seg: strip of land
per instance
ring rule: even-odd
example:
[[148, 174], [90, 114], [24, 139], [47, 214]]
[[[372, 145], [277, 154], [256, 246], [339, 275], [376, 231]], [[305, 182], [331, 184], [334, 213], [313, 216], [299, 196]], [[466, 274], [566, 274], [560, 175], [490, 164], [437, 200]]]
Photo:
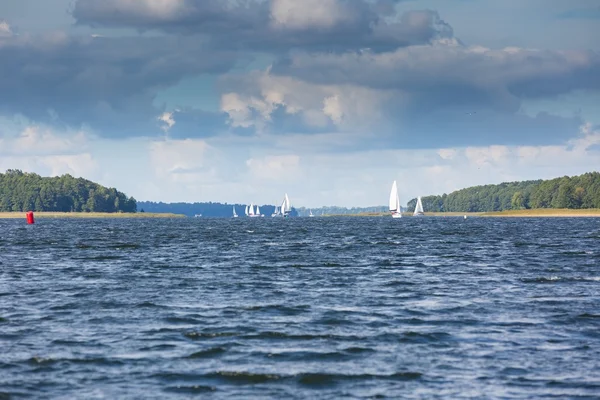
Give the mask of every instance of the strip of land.
[[[110, 213], [88, 212], [34, 212], [34, 218], [183, 218], [186, 216], [182, 214], [162, 213]], [[26, 219], [26, 212], [0, 212], [0, 219], [15, 219], [19, 218]]]
[[479, 216], [486, 217], [600, 217], [600, 209], [525, 209], [523, 210], [509, 210], [498, 212], [491, 212], [483, 213]]
[[[525, 209], [523, 210], [510, 210], [495, 212], [425, 212], [425, 216], [444, 217], [462, 217], [466, 215], [468, 217], [600, 217], [600, 209]], [[359, 213], [357, 214], [324, 215], [330, 217], [337, 216], [358, 217], [388, 217], [390, 213]], [[401, 213], [403, 217], [413, 217], [412, 212]]]

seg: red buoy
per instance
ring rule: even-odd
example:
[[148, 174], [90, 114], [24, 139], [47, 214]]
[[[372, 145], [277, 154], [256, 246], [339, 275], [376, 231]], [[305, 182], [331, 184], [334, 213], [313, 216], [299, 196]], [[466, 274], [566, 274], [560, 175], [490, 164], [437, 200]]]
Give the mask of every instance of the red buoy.
[[26, 213], [27, 223], [30, 224], [34, 224], [34, 213], [31, 211], [30, 211]]

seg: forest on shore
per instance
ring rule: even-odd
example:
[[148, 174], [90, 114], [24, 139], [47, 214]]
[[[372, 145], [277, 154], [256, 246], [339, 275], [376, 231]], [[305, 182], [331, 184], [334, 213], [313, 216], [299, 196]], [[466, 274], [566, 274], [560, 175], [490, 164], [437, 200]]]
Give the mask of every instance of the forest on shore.
[[[455, 191], [449, 194], [437, 195], [422, 197], [424, 212], [485, 212], [530, 209], [583, 209], [600, 208], [600, 172], [590, 172], [579, 176], [570, 177], [566, 176], [549, 180], [542, 180], [515, 182], [509, 182], [493, 185], [475, 186]], [[408, 203], [409, 210], [414, 210], [416, 203], [416, 199], [412, 199]]]
[[112, 213], [119, 212], [132, 213], [137, 211], [137, 201], [132, 197], [128, 197], [114, 188], [108, 188], [83, 178], [75, 178], [68, 174], [57, 177], [42, 177], [37, 174], [23, 172], [19, 170], [9, 170], [4, 173], [0, 173], [0, 212], [48, 211], [59, 212], [99, 212]]

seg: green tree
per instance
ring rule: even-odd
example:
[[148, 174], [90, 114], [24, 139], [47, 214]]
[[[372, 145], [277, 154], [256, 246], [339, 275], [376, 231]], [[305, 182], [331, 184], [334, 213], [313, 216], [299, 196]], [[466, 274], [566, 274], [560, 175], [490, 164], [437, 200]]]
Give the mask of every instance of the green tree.
[[515, 192], [513, 196], [512, 195], [511, 205], [513, 209], [518, 210], [523, 209], [525, 208], [524, 197], [522, 193], [523, 192]]

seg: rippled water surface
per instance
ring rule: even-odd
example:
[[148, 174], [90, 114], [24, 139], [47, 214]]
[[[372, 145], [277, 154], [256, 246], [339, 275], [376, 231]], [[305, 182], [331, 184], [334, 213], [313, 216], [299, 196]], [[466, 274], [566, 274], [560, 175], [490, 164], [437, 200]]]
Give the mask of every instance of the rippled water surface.
[[41, 220], [29, 227], [24, 221], [0, 219], [0, 398], [233, 398], [596, 398], [600, 393], [600, 219], [471, 219], [426, 218], [350, 218], [130, 220]]

